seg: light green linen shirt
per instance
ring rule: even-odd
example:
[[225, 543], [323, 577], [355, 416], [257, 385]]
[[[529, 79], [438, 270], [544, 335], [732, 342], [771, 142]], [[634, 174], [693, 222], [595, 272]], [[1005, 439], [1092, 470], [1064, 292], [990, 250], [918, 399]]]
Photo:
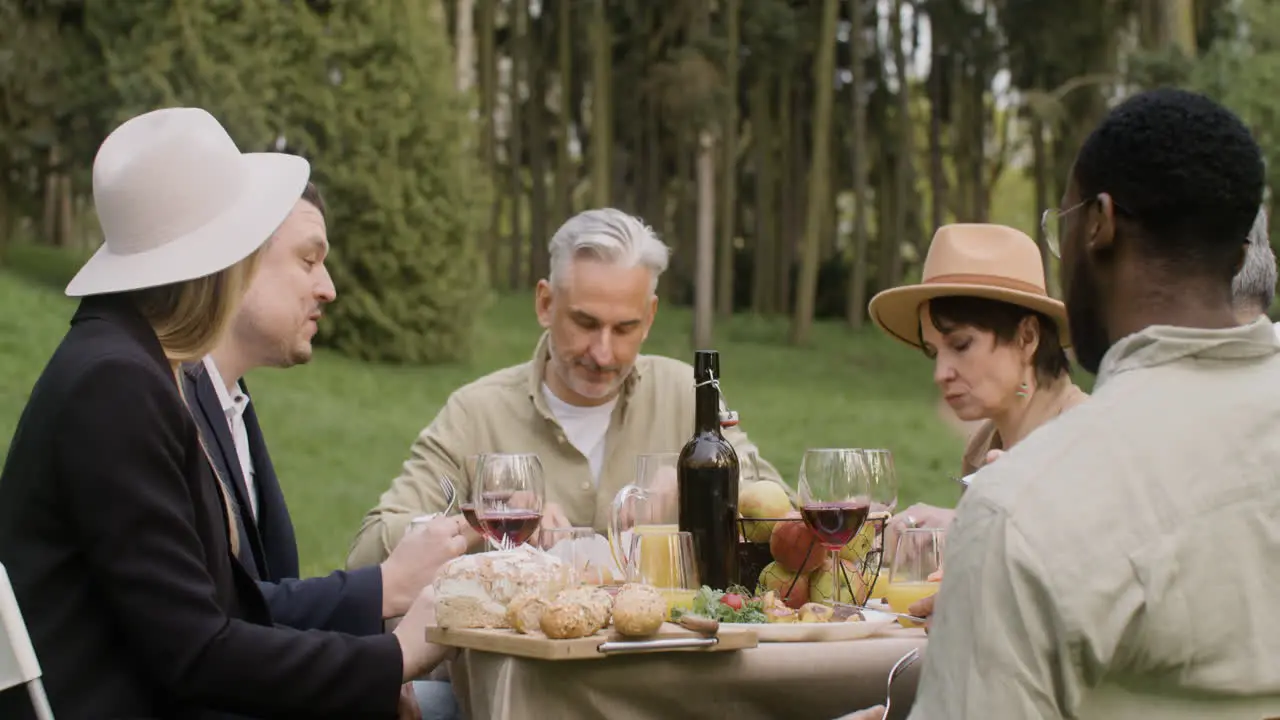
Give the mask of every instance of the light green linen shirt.
[[[597, 486], [586, 457], [569, 441], [540, 391], [549, 352], [545, 333], [529, 362], [494, 372], [455, 391], [434, 419], [418, 436], [400, 474], [365, 517], [348, 556], [348, 568], [362, 567], [382, 562], [402, 537], [413, 516], [445, 510], [444, 495], [435, 479], [444, 474], [455, 481], [460, 499], [470, 497], [470, 479], [464, 471], [467, 456], [485, 452], [537, 452], [544, 471], [547, 500], [561, 505], [572, 524], [607, 531], [613, 499], [622, 487], [635, 481], [636, 456], [645, 453], [679, 452], [694, 432], [695, 412], [694, 370], [688, 363], [661, 356], [639, 355], [615, 406], [605, 438], [605, 456]], [[727, 427], [723, 432], [739, 454], [758, 452], [741, 427]], [[776, 469], [757, 454], [759, 479], [782, 482]]]
[[1265, 317], [1245, 327], [1214, 331], [1162, 326], [1149, 328], [1116, 342], [1104, 359], [1092, 398], [1033, 433], [974, 478], [948, 534], [945, 571], [912, 720], [1231, 718], [1255, 720], [1280, 715], [1280, 382], [1280, 343]]

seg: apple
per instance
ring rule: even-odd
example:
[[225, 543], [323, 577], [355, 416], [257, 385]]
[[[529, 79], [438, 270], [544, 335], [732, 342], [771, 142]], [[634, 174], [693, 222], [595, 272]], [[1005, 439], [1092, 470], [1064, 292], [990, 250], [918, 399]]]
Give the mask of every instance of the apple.
[[786, 517], [793, 509], [786, 491], [781, 485], [770, 481], [757, 481], [744, 486], [739, 497], [739, 511], [742, 517], [748, 521], [742, 523], [745, 539], [750, 542], [762, 543], [769, 542], [775, 523], [767, 520], [749, 521], [753, 519], [778, 518]]
[[775, 561], [790, 571], [807, 574], [821, 566], [829, 556], [827, 551], [818, 541], [817, 537], [803, 521], [799, 520], [799, 513], [793, 511], [785, 517], [795, 519], [776, 523], [770, 539], [770, 552]]
[[776, 595], [788, 608], [797, 609], [809, 601], [809, 578], [805, 575], [790, 571], [775, 561], [766, 566], [761, 572], [758, 582], [760, 588], [766, 591], [773, 591]]
[[836, 596], [836, 584], [829, 569], [825, 568], [814, 571], [809, 577], [809, 598], [811, 602], [826, 603], [835, 602], [854, 603], [856, 598], [850, 587], [850, 580], [859, 592], [863, 591], [864, 585], [863, 579], [854, 564], [842, 561], [841, 565], [848, 578], [841, 576], [839, 584], [839, 597]]

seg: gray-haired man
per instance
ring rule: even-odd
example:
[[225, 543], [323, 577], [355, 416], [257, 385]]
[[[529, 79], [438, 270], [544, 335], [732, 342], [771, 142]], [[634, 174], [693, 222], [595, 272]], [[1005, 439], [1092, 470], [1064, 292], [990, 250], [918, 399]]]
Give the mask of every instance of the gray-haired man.
[[[384, 561], [414, 516], [446, 510], [438, 478], [445, 475], [457, 481], [459, 496], [468, 497], [471, 479], [465, 471], [467, 456], [490, 452], [536, 452], [544, 469], [547, 490], [542, 525], [608, 528], [612, 499], [623, 486], [634, 481], [637, 454], [679, 451], [694, 431], [693, 367], [676, 359], [639, 354], [657, 313], [656, 284], [668, 265], [669, 250], [641, 220], [614, 208], [587, 210], [567, 220], [549, 241], [550, 277], [539, 282], [535, 294], [535, 312], [544, 332], [529, 362], [492, 373], [454, 392], [432, 422], [420, 433], [401, 472], [363, 522], [348, 559], [349, 568], [367, 566]], [[724, 432], [740, 453], [754, 449], [743, 430], [733, 426]], [[758, 468], [761, 475], [777, 481], [777, 472], [761, 459]], [[725, 365], [732, 381], [732, 359]], [[471, 532], [473, 548], [480, 539]]]
[[1277, 273], [1276, 257], [1270, 243], [1267, 214], [1264, 208], [1260, 208], [1247, 239], [1248, 244], [1244, 264], [1232, 282], [1233, 304], [1237, 319], [1242, 324], [1250, 323], [1270, 309], [1276, 295]]

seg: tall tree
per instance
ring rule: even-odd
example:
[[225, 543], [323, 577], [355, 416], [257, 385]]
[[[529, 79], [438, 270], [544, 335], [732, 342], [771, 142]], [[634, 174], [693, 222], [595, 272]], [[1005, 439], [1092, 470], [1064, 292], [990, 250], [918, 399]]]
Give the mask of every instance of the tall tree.
[[717, 311], [723, 318], [733, 314], [734, 298], [734, 264], [736, 233], [738, 175], [737, 171], [739, 111], [738, 105], [740, 34], [739, 0], [725, 0], [723, 7], [727, 37], [725, 57], [725, 86], [728, 96], [724, 106], [721, 159], [722, 171], [720, 187], [719, 241], [716, 277], [718, 282]]
[[807, 343], [811, 332], [817, 288], [819, 238], [831, 169], [829, 148], [830, 144], [834, 74], [834, 51], [838, 8], [837, 0], [823, 0], [822, 17], [817, 43], [818, 50], [814, 71], [814, 98], [812, 150], [809, 174], [808, 206], [805, 219], [805, 233], [790, 340], [794, 345]]
[[851, 76], [850, 90], [853, 113], [851, 147], [854, 202], [853, 235], [853, 253], [845, 314], [847, 322], [854, 328], [861, 327], [865, 317], [868, 271], [868, 216], [869, 211], [868, 162], [869, 145], [867, 135], [866, 101], [869, 94], [865, 76], [865, 54], [869, 44], [864, 27], [864, 0], [850, 0], [851, 25], [850, 32]]

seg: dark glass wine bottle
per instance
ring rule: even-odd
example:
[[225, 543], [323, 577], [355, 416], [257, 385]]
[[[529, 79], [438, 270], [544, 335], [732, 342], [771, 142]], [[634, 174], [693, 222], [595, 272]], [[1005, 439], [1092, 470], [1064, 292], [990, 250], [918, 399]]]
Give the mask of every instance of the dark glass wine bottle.
[[738, 583], [737, 566], [739, 462], [734, 448], [723, 436], [721, 430], [721, 405], [719, 360], [717, 351], [696, 351], [694, 372], [696, 401], [694, 435], [683, 447], [677, 462], [680, 530], [692, 533], [696, 562], [702, 584], [721, 590]]

